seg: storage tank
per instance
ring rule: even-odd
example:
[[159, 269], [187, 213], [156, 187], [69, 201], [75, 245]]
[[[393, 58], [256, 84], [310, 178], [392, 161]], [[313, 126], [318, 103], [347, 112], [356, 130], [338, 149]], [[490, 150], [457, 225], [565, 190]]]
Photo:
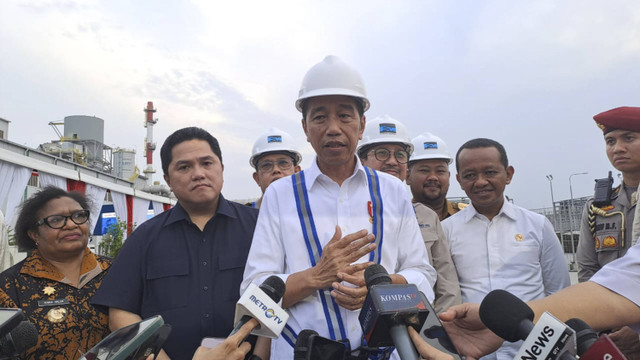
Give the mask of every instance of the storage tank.
[[100, 143], [104, 143], [104, 120], [95, 116], [77, 115], [72, 116], [68, 116], [64, 118], [64, 137], [69, 140], [94, 140]]
[[114, 175], [120, 178], [127, 179], [131, 178], [135, 171], [135, 150], [131, 149], [124, 149], [118, 148], [113, 151], [113, 175]]

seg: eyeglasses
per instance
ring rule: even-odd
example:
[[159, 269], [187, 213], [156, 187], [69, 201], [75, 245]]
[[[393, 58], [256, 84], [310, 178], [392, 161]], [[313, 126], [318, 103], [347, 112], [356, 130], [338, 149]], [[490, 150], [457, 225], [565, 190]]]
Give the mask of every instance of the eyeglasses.
[[[383, 148], [378, 148], [369, 152], [374, 152], [375, 158], [380, 161], [385, 161], [389, 159], [391, 155], [391, 151], [387, 149]], [[404, 150], [398, 150], [394, 152], [394, 156], [398, 163], [405, 164], [409, 161], [409, 153]]]
[[292, 159], [283, 158], [276, 161], [265, 161], [258, 164], [258, 170], [262, 172], [271, 172], [276, 164], [277, 164], [278, 168], [282, 170], [286, 170], [291, 168], [293, 166], [293, 162]]
[[60, 229], [64, 227], [67, 223], [67, 219], [71, 219], [74, 224], [80, 225], [85, 223], [89, 220], [90, 212], [89, 210], [79, 210], [74, 212], [70, 216], [56, 215], [51, 215], [40, 220], [35, 224], [38, 226], [45, 224], [49, 227], [53, 229]]

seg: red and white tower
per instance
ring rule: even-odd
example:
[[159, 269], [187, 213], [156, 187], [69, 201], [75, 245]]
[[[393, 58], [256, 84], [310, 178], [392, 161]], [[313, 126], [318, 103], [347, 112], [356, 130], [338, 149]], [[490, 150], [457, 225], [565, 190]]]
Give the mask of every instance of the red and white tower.
[[158, 121], [158, 119], [154, 119], [153, 114], [157, 111], [153, 106], [153, 102], [148, 100], [147, 107], [143, 109], [145, 113], [145, 119], [144, 126], [147, 130], [147, 135], [145, 139], [145, 153], [146, 161], [147, 165], [143, 172], [147, 178], [147, 185], [153, 185], [152, 175], [156, 172], [153, 168], [153, 152], [156, 148], [156, 145], [153, 141], [153, 127]]

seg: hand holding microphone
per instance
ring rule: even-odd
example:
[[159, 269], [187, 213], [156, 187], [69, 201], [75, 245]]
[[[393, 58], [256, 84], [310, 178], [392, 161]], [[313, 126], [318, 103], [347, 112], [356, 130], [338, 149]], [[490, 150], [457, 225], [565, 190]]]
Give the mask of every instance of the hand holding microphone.
[[525, 340], [514, 359], [560, 359], [569, 360], [576, 359], [575, 340], [575, 332], [565, 324], [546, 312], [540, 318], [537, 323], [533, 325], [534, 311], [524, 302], [505, 290], [493, 290], [483, 300], [480, 306], [479, 312], [482, 322], [497, 335], [508, 341], [513, 342]]
[[369, 291], [359, 316], [363, 332], [364, 343], [369, 347], [378, 347], [395, 346], [401, 359], [405, 360], [418, 359], [418, 354], [408, 334], [407, 325], [412, 326], [419, 331], [427, 316], [426, 296], [418, 291], [416, 286], [411, 284], [393, 285], [389, 275], [383, 266], [375, 264], [368, 267], [365, 271], [365, 280]]
[[220, 344], [214, 348], [210, 348], [199, 346], [194, 355], [193, 360], [242, 360], [251, 349], [251, 344], [244, 341], [244, 340], [259, 323], [256, 319], [251, 318], [238, 328], [238, 330], [228, 337]]
[[282, 331], [289, 317], [288, 313], [281, 308], [278, 304], [285, 292], [286, 287], [282, 279], [276, 276], [269, 276], [259, 287], [253, 284], [250, 285], [241, 297], [236, 305], [235, 320], [236, 325], [230, 335], [231, 336], [237, 333], [243, 325], [253, 318], [259, 322], [259, 326], [250, 333], [254, 335], [272, 338], [277, 338]]

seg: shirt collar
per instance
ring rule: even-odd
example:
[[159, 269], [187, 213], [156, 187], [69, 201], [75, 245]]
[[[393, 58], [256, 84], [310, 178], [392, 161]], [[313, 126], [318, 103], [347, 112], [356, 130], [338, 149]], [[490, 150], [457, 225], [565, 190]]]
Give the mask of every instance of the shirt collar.
[[[35, 249], [32, 253], [26, 260], [20, 270], [20, 273], [39, 278], [43, 278], [64, 283], [70, 283], [61, 272], [53, 265], [43, 258], [39, 250]], [[87, 248], [84, 249], [83, 259], [81, 263], [81, 274], [79, 283], [77, 287], [81, 288], [92, 279], [106, 269], [106, 265], [98, 262], [94, 254]]]
[[[181, 206], [179, 200], [173, 208], [172, 208], [166, 221], [164, 225], [168, 225], [180, 221], [186, 221], [191, 223], [191, 219], [185, 209]], [[223, 215], [231, 218], [235, 218], [237, 217], [231, 206], [221, 193], [219, 196], [218, 210], [217, 208], [215, 215]]]
[[[502, 207], [496, 216], [496, 217], [505, 216], [513, 220], [517, 219], [516, 209], [515, 205], [514, 205], [505, 198]], [[468, 222], [474, 217], [479, 216], [477, 217], [487, 218], [479, 213], [474, 207], [472, 201], [471, 204], [464, 209], [459, 212], [463, 218], [464, 222]]]
[[[333, 181], [327, 176], [322, 173], [317, 164], [317, 155], [313, 159], [311, 166], [305, 170], [305, 179], [308, 189], [310, 189], [321, 179], [328, 181]], [[363, 166], [358, 158], [354, 155], [356, 161], [356, 165], [352, 174], [347, 180], [352, 179], [358, 179], [358, 178], [366, 184], [367, 184], [366, 173]]]

